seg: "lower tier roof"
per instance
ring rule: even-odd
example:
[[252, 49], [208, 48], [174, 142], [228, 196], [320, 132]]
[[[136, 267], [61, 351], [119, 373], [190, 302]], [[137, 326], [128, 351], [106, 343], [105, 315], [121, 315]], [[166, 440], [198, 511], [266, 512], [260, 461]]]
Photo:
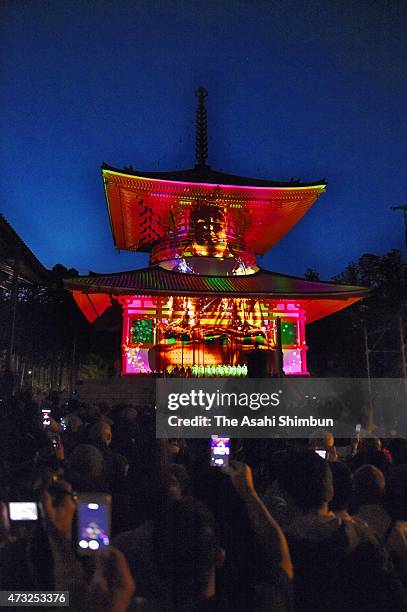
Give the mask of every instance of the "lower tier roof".
[[151, 267], [110, 274], [94, 274], [67, 279], [64, 282], [66, 288], [72, 291], [77, 302], [82, 311], [91, 322], [103, 313], [110, 303], [110, 296], [129, 295], [176, 296], [193, 296], [259, 298], [270, 300], [293, 300], [300, 303], [306, 314], [308, 324], [349, 306], [367, 295], [368, 291], [365, 287], [335, 284], [330, 282], [310, 281], [298, 277], [288, 276], [261, 269], [254, 274], [243, 276], [211, 276], [188, 274], [166, 270], [158, 266]]

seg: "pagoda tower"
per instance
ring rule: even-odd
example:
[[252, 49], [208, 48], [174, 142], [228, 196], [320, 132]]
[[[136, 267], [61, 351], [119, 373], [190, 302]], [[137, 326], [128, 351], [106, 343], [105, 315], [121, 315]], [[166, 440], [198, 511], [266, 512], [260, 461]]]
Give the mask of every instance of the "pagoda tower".
[[64, 283], [91, 324], [117, 299], [123, 310], [122, 353], [122, 375], [153, 372], [214, 376], [244, 376], [247, 372], [247, 358], [254, 345], [267, 352], [270, 375], [308, 375], [307, 358], [306, 325], [349, 306], [366, 295], [366, 288], [307, 280], [272, 272], [258, 267], [257, 256], [264, 254], [280, 241], [300, 220], [326, 188], [325, 180], [308, 183], [292, 180], [288, 182], [254, 179], [217, 172], [208, 165], [206, 91], [200, 87], [196, 93], [198, 100], [196, 123], [196, 164], [192, 169], [169, 172], [136, 172], [132, 167], [121, 170], [103, 163], [102, 175], [114, 244], [118, 250], [149, 252], [150, 260], [148, 268], [108, 274], [92, 274], [69, 279]]

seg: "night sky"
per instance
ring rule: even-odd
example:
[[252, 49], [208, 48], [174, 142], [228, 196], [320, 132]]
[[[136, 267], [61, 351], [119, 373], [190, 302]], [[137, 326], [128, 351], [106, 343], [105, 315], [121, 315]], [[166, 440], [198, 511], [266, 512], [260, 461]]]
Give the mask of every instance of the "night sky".
[[371, 0], [268, 1], [76, 0], [2, 0], [0, 20], [0, 80], [1, 88], [0, 211], [47, 268], [58, 262], [81, 271], [113, 272], [143, 266], [148, 258], [144, 255], [114, 251], [100, 173], [102, 160], [118, 168], [128, 164], [141, 171], [160, 171], [193, 167], [195, 162], [194, 149], [195, 88], [203, 84], [208, 91], [209, 164], [217, 170], [259, 178], [312, 181], [327, 178], [328, 188], [305, 218], [259, 263], [275, 271], [302, 275], [308, 266], [319, 270], [323, 279], [333, 276], [364, 252], [384, 253], [391, 248], [404, 248], [402, 214], [391, 211], [389, 206], [407, 203], [407, 2]]

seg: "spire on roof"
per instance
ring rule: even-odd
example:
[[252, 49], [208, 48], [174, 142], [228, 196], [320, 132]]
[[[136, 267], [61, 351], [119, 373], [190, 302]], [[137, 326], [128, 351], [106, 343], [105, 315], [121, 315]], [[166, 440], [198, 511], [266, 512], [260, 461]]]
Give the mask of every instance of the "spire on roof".
[[207, 111], [205, 107], [205, 99], [208, 94], [204, 87], [199, 87], [194, 94], [198, 97], [198, 105], [196, 113], [196, 166], [206, 166], [206, 161], [208, 154], [208, 141], [207, 118]]

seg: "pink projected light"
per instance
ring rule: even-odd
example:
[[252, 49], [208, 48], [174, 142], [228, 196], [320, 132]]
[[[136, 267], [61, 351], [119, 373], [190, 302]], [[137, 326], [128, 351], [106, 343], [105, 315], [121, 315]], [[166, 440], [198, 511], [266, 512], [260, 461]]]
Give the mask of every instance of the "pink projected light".
[[301, 351], [298, 349], [283, 349], [284, 361], [284, 371], [286, 375], [303, 374], [303, 367]]
[[151, 373], [151, 370], [149, 366], [148, 355], [148, 348], [136, 347], [130, 347], [126, 346], [128, 347], [124, 347], [123, 354], [123, 374], [134, 374]]
[[[115, 175], [119, 177], [125, 177], [129, 179], [134, 179], [148, 183], [152, 183], [158, 186], [162, 184], [171, 187], [177, 186], [190, 188], [195, 186], [198, 187], [202, 187], [211, 190], [216, 186], [223, 188], [232, 188], [243, 192], [247, 192], [248, 188], [247, 186], [227, 184], [220, 184], [196, 182], [160, 179], [148, 177], [139, 176], [132, 174], [127, 174], [124, 172], [117, 172], [102, 170], [103, 175]], [[325, 189], [326, 185], [321, 183], [320, 185], [304, 186], [289, 186], [285, 187], [281, 186], [249, 186], [250, 191], [257, 191], [261, 192], [274, 191], [291, 191], [318, 190]]]

